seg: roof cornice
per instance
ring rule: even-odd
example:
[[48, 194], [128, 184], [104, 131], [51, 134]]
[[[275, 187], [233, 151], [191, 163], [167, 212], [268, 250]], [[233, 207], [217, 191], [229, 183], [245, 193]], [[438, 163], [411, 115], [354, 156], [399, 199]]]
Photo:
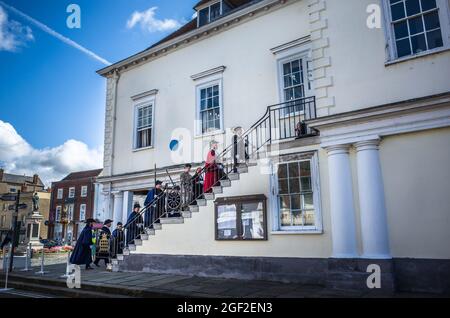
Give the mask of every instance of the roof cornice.
[[133, 68], [144, 63], [154, 60], [175, 50], [189, 45], [212, 35], [217, 34], [245, 21], [247, 21], [256, 17], [267, 13], [289, 3], [300, 1], [301, 0], [263, 0], [252, 5], [242, 9], [201, 27], [163, 43], [159, 45], [143, 51], [97, 71], [98, 74], [105, 77], [112, 77], [115, 71], [122, 72]]

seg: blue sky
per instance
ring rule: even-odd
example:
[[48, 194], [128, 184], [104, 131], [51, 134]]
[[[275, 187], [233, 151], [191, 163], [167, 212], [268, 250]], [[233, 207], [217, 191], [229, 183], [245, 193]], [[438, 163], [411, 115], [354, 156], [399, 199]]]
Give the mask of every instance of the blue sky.
[[[94, 72], [104, 66], [101, 62], [48, 34], [5, 6], [0, 2], [0, 8], [3, 12], [3, 20], [0, 14], [0, 123], [9, 124], [9, 132], [14, 128], [16, 137], [9, 137], [8, 141], [2, 141], [0, 135], [0, 161], [8, 162], [8, 150], [4, 144], [11, 144], [10, 140], [17, 137], [31, 149], [40, 151], [49, 150], [59, 147], [69, 140], [76, 140], [86, 145], [88, 149], [101, 149], [103, 142], [105, 87], [105, 80]], [[194, 12], [192, 7], [198, 0], [18, 0], [2, 0], [6, 5], [11, 6], [111, 62], [115, 62], [146, 48], [190, 19]], [[71, 14], [66, 12], [67, 6], [73, 3], [81, 7], [81, 29], [71, 29], [66, 26], [66, 19]], [[134, 25], [127, 24], [134, 12], [138, 12], [136, 16]], [[6, 167], [19, 170], [15, 164]], [[154, 7], [158, 7], [151, 12], [146, 11]]]

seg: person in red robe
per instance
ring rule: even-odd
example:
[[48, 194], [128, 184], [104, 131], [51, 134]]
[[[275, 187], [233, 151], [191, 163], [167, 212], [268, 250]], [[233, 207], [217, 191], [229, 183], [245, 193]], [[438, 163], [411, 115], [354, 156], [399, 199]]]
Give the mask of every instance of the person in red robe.
[[218, 174], [219, 176], [218, 166], [216, 160], [216, 155], [218, 144], [216, 141], [211, 141], [210, 145], [210, 149], [207, 155], [205, 166], [205, 174], [203, 186], [204, 193], [208, 193], [212, 192], [212, 187], [217, 185], [218, 181]]

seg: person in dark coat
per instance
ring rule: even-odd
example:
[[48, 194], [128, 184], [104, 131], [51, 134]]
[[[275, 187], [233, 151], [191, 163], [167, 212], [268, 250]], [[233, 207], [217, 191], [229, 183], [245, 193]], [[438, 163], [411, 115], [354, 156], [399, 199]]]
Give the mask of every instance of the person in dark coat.
[[[163, 195], [162, 182], [158, 180], [155, 183], [155, 188], [150, 189], [147, 195], [144, 205], [146, 207], [153, 202], [155, 206], [148, 207], [145, 211], [145, 228], [153, 228], [153, 222], [160, 223], [159, 218], [164, 214], [165, 210], [165, 201]], [[156, 201], [153, 201], [158, 198], [160, 198]]]
[[139, 212], [140, 212], [141, 207], [139, 203], [135, 203], [133, 209], [128, 218], [125, 226], [126, 230], [126, 244], [134, 244], [134, 239], [138, 238], [142, 231], [141, 226], [143, 224], [143, 220], [142, 217]]
[[95, 219], [87, 219], [85, 228], [82, 231], [78, 239], [75, 247], [71, 256], [70, 261], [71, 264], [81, 265], [85, 265], [87, 270], [94, 269], [89, 265], [92, 263], [91, 248], [92, 243], [93, 245], [92, 238], [92, 227], [94, 222], [95, 224]]
[[114, 257], [118, 254], [123, 254], [124, 241], [125, 237], [124, 238], [123, 224], [119, 221], [116, 228], [112, 233], [113, 248], [112, 255]]
[[[108, 219], [104, 222], [103, 226], [99, 232], [98, 235], [96, 242], [97, 247], [96, 250], [97, 251], [94, 264], [98, 267], [99, 267], [99, 263], [101, 259], [103, 259], [105, 263], [105, 267], [109, 262], [110, 255], [111, 249], [110, 239], [111, 237], [111, 232], [109, 228], [111, 227], [113, 221], [109, 219]], [[108, 242], [107, 248], [102, 245], [103, 236], [105, 236], [105, 237]]]

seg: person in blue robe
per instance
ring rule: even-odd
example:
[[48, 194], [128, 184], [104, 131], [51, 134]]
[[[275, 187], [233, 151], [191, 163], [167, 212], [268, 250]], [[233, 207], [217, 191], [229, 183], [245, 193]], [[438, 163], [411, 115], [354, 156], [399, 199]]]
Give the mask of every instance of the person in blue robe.
[[[150, 189], [147, 195], [144, 205], [146, 208], [144, 215], [145, 215], [145, 228], [153, 228], [153, 223], [160, 223], [159, 218], [164, 214], [165, 208], [165, 202], [164, 197], [162, 197], [163, 193], [162, 186], [162, 182], [158, 180], [155, 183], [155, 188]], [[150, 203], [153, 203], [153, 205], [149, 207]], [[157, 198], [160, 198], [156, 201], [153, 201]]]
[[87, 219], [85, 228], [82, 231], [78, 239], [75, 247], [72, 253], [70, 260], [71, 264], [81, 265], [85, 265], [86, 270], [94, 269], [89, 265], [92, 263], [91, 248], [92, 243], [93, 245], [92, 238], [92, 226], [95, 220], [91, 219]]
[[125, 226], [126, 232], [126, 245], [130, 244], [134, 244], [134, 239], [137, 239], [140, 235], [142, 231], [141, 227], [143, 223], [142, 214], [141, 216], [140, 211], [141, 207], [139, 203], [135, 203], [133, 209], [133, 210], [128, 217], [127, 222]]

